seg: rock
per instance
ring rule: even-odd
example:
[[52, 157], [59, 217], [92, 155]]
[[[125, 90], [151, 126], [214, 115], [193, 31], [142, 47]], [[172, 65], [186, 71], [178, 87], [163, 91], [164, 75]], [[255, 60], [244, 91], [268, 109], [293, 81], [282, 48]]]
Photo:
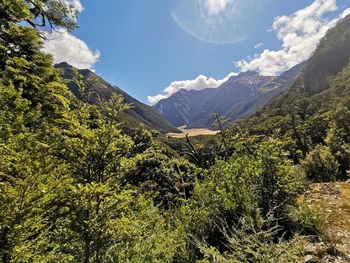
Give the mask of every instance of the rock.
[[305, 263], [309, 262], [313, 262], [314, 257], [312, 255], [308, 255], [304, 257], [304, 261]]

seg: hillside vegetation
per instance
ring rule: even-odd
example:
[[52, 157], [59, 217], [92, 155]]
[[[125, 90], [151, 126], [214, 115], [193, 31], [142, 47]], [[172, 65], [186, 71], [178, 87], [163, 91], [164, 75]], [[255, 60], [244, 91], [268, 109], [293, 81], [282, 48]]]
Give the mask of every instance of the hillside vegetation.
[[[74, 96], [61, 71], [53, 66], [52, 57], [41, 51], [40, 26], [35, 21], [43, 19], [53, 26], [60, 26], [72, 30], [78, 25], [69, 16], [69, 11], [61, 1], [27, 0], [1, 0], [0, 5], [0, 244], [0, 259], [3, 263], [16, 262], [74, 262], [89, 263], [114, 262], [137, 263], [149, 262], [170, 263], [251, 263], [303, 263], [311, 253], [306, 247], [322, 236], [320, 229], [322, 217], [313, 207], [305, 206], [300, 200], [311, 182], [324, 182], [347, 179], [350, 162], [350, 120], [349, 101], [350, 79], [349, 52], [346, 59], [334, 59], [339, 69], [333, 76], [327, 69], [321, 75], [309, 76], [309, 70], [296, 81], [290, 91], [252, 117], [213, 137], [182, 140], [168, 139], [137, 124], [130, 129], [121, 125], [121, 118], [131, 110], [120, 94], [113, 94], [107, 99], [91, 102], [87, 96]], [[307, 66], [326, 55], [324, 47], [340, 48], [350, 40], [349, 31], [350, 17], [347, 17], [327, 35]], [[323, 88], [307, 84], [307, 79], [329, 80]], [[83, 84], [81, 91], [95, 89], [81, 71]], [[336, 245], [325, 253], [340, 257], [344, 256]], [[342, 56], [342, 52], [335, 52], [334, 56]]]

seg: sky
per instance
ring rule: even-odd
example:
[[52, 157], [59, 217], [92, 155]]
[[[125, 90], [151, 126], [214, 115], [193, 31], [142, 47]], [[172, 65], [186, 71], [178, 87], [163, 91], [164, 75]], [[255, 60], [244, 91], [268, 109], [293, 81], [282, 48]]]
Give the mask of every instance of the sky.
[[56, 63], [65, 61], [79, 68], [90, 68], [107, 81], [119, 87], [138, 100], [152, 105], [161, 99], [168, 97], [181, 89], [190, 89], [217, 88], [231, 76], [243, 71], [252, 70], [264, 75], [276, 75], [307, 59], [330, 27], [334, 26], [339, 19], [350, 13], [350, 0], [193, 0], [63, 0], [80, 14], [77, 18], [79, 27], [71, 33], [59, 28], [56, 32], [47, 32], [47, 39], [44, 44], [46, 50], [52, 54]]

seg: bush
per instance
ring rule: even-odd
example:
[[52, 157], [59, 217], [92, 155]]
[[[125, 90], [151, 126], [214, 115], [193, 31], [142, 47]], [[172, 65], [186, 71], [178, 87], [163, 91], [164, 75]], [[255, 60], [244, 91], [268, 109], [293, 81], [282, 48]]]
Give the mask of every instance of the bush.
[[339, 173], [338, 168], [339, 170], [339, 164], [332, 154], [329, 148], [324, 146], [318, 145], [315, 149], [310, 152], [302, 164], [305, 170], [307, 177], [311, 180], [315, 182], [328, 182], [336, 180]]
[[308, 234], [315, 234], [319, 233], [325, 221], [325, 215], [320, 208], [311, 204], [308, 204], [304, 202], [300, 202], [298, 205], [290, 207], [289, 217], [295, 225], [295, 230], [299, 230], [303, 233]]
[[347, 171], [350, 167], [350, 145], [349, 143], [345, 143], [344, 135], [342, 135], [342, 133], [341, 129], [337, 129], [333, 127], [329, 130], [326, 138], [325, 141], [331, 152], [339, 164], [339, 175], [340, 179], [347, 179]]
[[[254, 153], [238, 154], [234, 153], [228, 161], [218, 161], [205, 175], [204, 179], [196, 183], [191, 198], [180, 208], [179, 212], [182, 223], [191, 237], [197, 240], [205, 241], [208, 247], [215, 247], [221, 254], [227, 251], [228, 236], [223, 234], [225, 231], [230, 232], [244, 217], [250, 217], [257, 225], [262, 220], [272, 217], [276, 219], [276, 224], [280, 224], [287, 216], [287, 205], [295, 205], [297, 196], [304, 187], [303, 179], [298, 172], [291, 164], [281, 146], [281, 142], [273, 139], [258, 143]], [[274, 238], [278, 238], [289, 227], [280, 225], [279, 231]], [[265, 230], [270, 228], [269, 224], [265, 226]], [[195, 244], [197, 251], [201, 248]]]
[[240, 222], [239, 225], [232, 229], [232, 234], [225, 233], [228, 241], [228, 250], [224, 253], [219, 253], [215, 248], [205, 245], [200, 246], [205, 259], [197, 262], [204, 263], [216, 262], [219, 263], [248, 263], [252, 262], [257, 263], [296, 263], [303, 262], [305, 242], [303, 238], [297, 236], [287, 241], [281, 239], [275, 240], [276, 232], [280, 231], [278, 226], [267, 229], [262, 226], [273, 224], [273, 222], [262, 222], [258, 225], [249, 218]]

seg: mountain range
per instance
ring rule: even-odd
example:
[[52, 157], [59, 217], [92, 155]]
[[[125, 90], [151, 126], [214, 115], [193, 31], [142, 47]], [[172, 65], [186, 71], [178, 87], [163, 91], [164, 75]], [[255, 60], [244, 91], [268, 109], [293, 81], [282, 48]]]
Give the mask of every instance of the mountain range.
[[293, 82], [303, 70], [305, 63], [301, 63], [290, 69], [279, 76], [260, 76], [257, 72], [251, 71], [240, 73], [239, 75], [230, 77], [227, 81], [217, 88], [208, 88], [200, 90], [181, 90], [169, 97], [158, 102], [154, 108], [172, 124], [177, 127], [184, 126], [188, 128], [212, 128], [213, 122], [212, 113], [217, 113], [226, 120], [231, 123], [249, 116], [265, 105], [273, 98], [284, 92]]
[[[79, 87], [79, 83], [88, 89], [88, 96], [87, 100], [91, 103], [97, 103], [98, 99], [108, 100], [114, 94], [120, 94], [126, 103], [133, 106], [123, 114], [124, 125], [130, 128], [142, 123], [149, 129], [155, 129], [163, 133], [179, 131], [176, 127], [186, 126], [188, 128], [213, 128], [214, 119], [211, 113], [217, 113], [230, 124], [251, 116], [272, 102], [272, 104], [281, 100], [274, 99], [287, 92], [297, 80], [302, 81], [304, 85], [298, 85], [299, 90], [307, 87], [306, 93], [310, 95], [326, 89], [328, 76], [339, 72], [346, 63], [350, 49], [348, 39], [343, 37], [347, 30], [346, 26], [349, 19], [348, 17], [337, 26], [337, 30], [331, 30], [320, 43], [317, 49], [308, 61], [297, 65], [278, 76], [262, 76], [253, 71], [243, 72], [235, 76], [231, 76], [227, 81], [217, 88], [208, 88], [200, 90], [181, 90], [169, 97], [160, 101], [152, 107], [142, 103], [129, 95], [118, 87], [107, 82], [90, 70], [86, 69], [78, 69], [66, 63], [61, 63], [55, 66], [63, 70], [63, 77], [67, 80], [69, 89], [79, 98], [83, 97]], [[337, 41], [330, 41], [337, 38]]]

